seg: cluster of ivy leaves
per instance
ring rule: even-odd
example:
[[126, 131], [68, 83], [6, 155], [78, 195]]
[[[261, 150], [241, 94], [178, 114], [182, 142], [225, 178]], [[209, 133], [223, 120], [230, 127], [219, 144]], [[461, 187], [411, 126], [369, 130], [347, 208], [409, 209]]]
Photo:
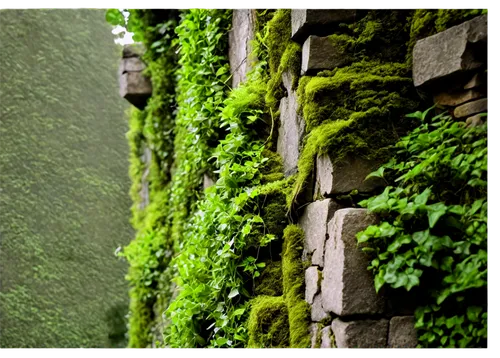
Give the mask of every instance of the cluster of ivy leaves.
[[421, 121], [420, 126], [396, 144], [397, 153], [394, 158], [369, 176], [384, 178], [389, 184], [381, 194], [360, 202], [360, 205], [379, 215], [381, 222], [358, 233], [358, 242], [368, 244], [364, 250], [374, 255], [369, 268], [375, 274], [375, 287], [378, 292], [384, 284], [394, 289], [412, 291], [419, 297], [419, 305], [415, 313], [419, 344], [423, 347], [486, 347], [487, 329], [487, 134], [486, 124], [469, 127], [445, 114], [440, 114], [428, 120], [428, 110], [407, 115]]

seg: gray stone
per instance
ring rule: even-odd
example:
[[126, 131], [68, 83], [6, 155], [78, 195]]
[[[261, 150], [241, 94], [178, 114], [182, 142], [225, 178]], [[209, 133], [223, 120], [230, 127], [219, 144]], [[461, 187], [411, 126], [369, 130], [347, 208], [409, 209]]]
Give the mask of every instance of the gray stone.
[[330, 199], [321, 200], [313, 202], [306, 206], [303, 214], [299, 219], [299, 225], [304, 231], [305, 240], [304, 251], [304, 259], [307, 259], [311, 254], [311, 264], [323, 267], [323, 260], [324, 246], [326, 238], [328, 221], [333, 217], [334, 213], [340, 206]]
[[146, 51], [145, 46], [141, 43], [135, 43], [131, 44], [128, 44], [124, 45], [122, 52], [122, 58], [139, 57], [141, 57]]
[[311, 337], [311, 348], [319, 348], [319, 337], [318, 333], [319, 329], [319, 324], [317, 323], [312, 323], [309, 327], [309, 333]]
[[311, 308], [311, 320], [314, 322], [319, 322], [330, 317], [330, 315], [326, 312], [324, 310], [322, 306], [322, 299], [321, 294], [317, 294], [314, 298]]
[[461, 118], [470, 116], [475, 114], [482, 113], [487, 111], [487, 100], [485, 97], [484, 99], [480, 99], [475, 101], [464, 104], [454, 109], [454, 116], [457, 118]]
[[327, 226], [328, 239], [326, 243], [324, 260], [323, 279], [321, 284], [322, 300], [323, 307], [326, 312], [332, 312], [340, 316], [346, 316], [358, 314], [380, 314], [384, 312], [385, 298], [377, 294], [374, 287], [373, 276], [367, 269], [370, 259], [357, 244], [356, 234], [369, 226], [378, 223], [377, 217], [364, 209], [349, 208], [337, 210]]
[[326, 35], [331, 33], [331, 27], [336, 24], [353, 22], [356, 17], [356, 10], [331, 10], [309, 9], [293, 9], [291, 13], [292, 30], [291, 35], [293, 40], [297, 42], [302, 42], [310, 35]]
[[375, 320], [363, 320], [347, 322], [344, 322], [336, 318], [332, 323], [331, 327], [335, 338], [335, 344], [337, 348], [387, 348], [387, 338], [389, 321], [385, 319]]
[[124, 58], [120, 61], [119, 72], [120, 75], [126, 72], [139, 72], [143, 71], [146, 67], [146, 66], [139, 57], [130, 57], [128, 58]]
[[204, 190], [214, 185], [215, 183], [214, 179], [211, 178], [208, 174], [204, 174], [203, 179], [203, 188]]
[[305, 123], [302, 117], [298, 113], [298, 107], [297, 96], [295, 92], [292, 92], [290, 96], [282, 98], [280, 104], [280, 125], [278, 131], [278, 135], [277, 152], [282, 156], [285, 176], [289, 176], [295, 174], [297, 171], [297, 165], [299, 157], [301, 145], [305, 130]]
[[484, 97], [484, 95], [482, 92], [475, 90], [467, 90], [459, 92], [453, 93], [444, 92], [434, 96], [434, 102], [439, 105], [446, 106], [457, 106], [462, 104], [479, 98]]
[[307, 268], [305, 272], [305, 286], [306, 284], [305, 300], [312, 305], [314, 296], [318, 293], [319, 289], [319, 285], [320, 273], [316, 266], [312, 266]]
[[473, 70], [478, 68], [485, 64], [486, 54], [487, 28], [487, 16], [483, 15], [434, 35], [420, 40], [416, 44], [413, 50], [413, 74], [414, 84], [416, 87], [432, 83], [439, 79], [442, 79], [457, 75], [465, 71]]
[[316, 164], [316, 187], [315, 192], [319, 192], [323, 196], [334, 195], [348, 193], [355, 189], [361, 192], [369, 192], [379, 187], [384, 186], [385, 182], [379, 178], [370, 178], [365, 180], [366, 176], [377, 169], [381, 163], [377, 161], [371, 161], [358, 157], [348, 156], [334, 165], [329, 155], [325, 154], [317, 157]]
[[325, 327], [321, 330], [321, 344], [320, 348], [330, 348], [334, 347], [331, 345], [333, 344], [332, 339], [332, 334], [331, 327], [329, 326]]
[[120, 79], [119, 83], [120, 87], [120, 96], [124, 98], [137, 108], [142, 109], [146, 106], [148, 98], [152, 95], [152, 87], [150, 79], [145, 76], [143, 76], [141, 72], [128, 72], [120, 75]]
[[328, 37], [319, 37], [314, 35], [309, 37], [305, 42], [302, 49], [302, 58], [301, 71], [302, 75], [309, 74], [322, 70], [330, 70], [344, 65], [349, 61], [349, 57], [344, 54]]
[[294, 95], [292, 86], [293, 78], [291, 71], [284, 71], [282, 75], [282, 82], [287, 91], [287, 94], [290, 98], [290, 96]]
[[416, 331], [414, 327], [415, 321], [413, 316], [401, 316], [399, 317], [393, 317], [390, 321], [388, 341], [388, 346], [391, 348], [415, 348], [418, 343], [418, 339]]
[[479, 126], [484, 124], [484, 122], [482, 118], [485, 118], [478, 115], [474, 115], [474, 116], [467, 118], [466, 122], [466, 126], [469, 127], [474, 127]]
[[251, 57], [251, 42], [254, 38], [255, 20], [255, 10], [247, 9], [233, 9], [232, 29], [229, 33], [229, 59], [232, 76], [232, 87], [235, 88], [246, 79], [246, 74], [251, 70], [254, 61]]

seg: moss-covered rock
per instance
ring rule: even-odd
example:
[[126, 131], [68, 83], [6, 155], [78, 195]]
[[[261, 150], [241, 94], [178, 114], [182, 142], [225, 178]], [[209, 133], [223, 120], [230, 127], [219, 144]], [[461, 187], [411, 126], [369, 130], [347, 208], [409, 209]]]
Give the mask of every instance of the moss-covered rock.
[[250, 315], [248, 323], [248, 333], [249, 335], [248, 348], [284, 348], [289, 346], [289, 332], [286, 328], [288, 325], [288, 310], [283, 296], [274, 297], [268, 296], [259, 296], [251, 301], [251, 305], [252, 309]]

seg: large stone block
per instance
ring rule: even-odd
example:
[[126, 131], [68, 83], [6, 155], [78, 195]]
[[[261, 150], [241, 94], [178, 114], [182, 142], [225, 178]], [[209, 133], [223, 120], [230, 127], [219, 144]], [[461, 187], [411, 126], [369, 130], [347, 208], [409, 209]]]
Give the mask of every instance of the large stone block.
[[301, 116], [298, 113], [298, 107], [297, 96], [295, 92], [292, 92], [290, 96], [282, 98], [280, 104], [280, 125], [278, 131], [278, 137], [277, 150], [283, 159], [283, 163], [285, 176], [289, 176], [296, 173], [300, 150], [305, 131], [305, 123]]
[[329, 326], [325, 327], [321, 330], [321, 344], [320, 348], [333, 348], [332, 335], [331, 327]]
[[365, 180], [367, 175], [378, 168], [382, 164], [378, 161], [370, 161], [359, 157], [349, 156], [337, 163], [333, 164], [329, 155], [325, 154], [317, 157], [316, 164], [316, 187], [315, 192], [319, 192], [323, 196], [327, 196], [348, 193], [355, 189], [361, 192], [369, 192], [379, 187], [384, 186], [384, 181], [379, 178], [370, 178]]
[[302, 55], [301, 74], [309, 74], [323, 70], [330, 70], [345, 65], [350, 59], [327, 37], [320, 37], [312, 35], [308, 37], [303, 46], [302, 51]]
[[331, 10], [309, 9], [296, 9], [291, 12], [292, 31], [291, 33], [293, 41], [302, 42], [310, 35], [327, 35], [332, 33], [332, 27], [340, 23], [349, 23], [354, 21], [356, 17], [356, 10]]
[[324, 246], [326, 238], [328, 221], [332, 218], [336, 210], [341, 207], [336, 202], [331, 199], [326, 199], [324, 200], [316, 201], [306, 206], [303, 214], [299, 219], [299, 226], [304, 230], [305, 242], [303, 259], [305, 260], [311, 255], [311, 264], [323, 267], [323, 262]]
[[473, 70], [485, 65], [486, 59], [487, 25], [487, 16], [483, 15], [434, 35], [420, 40], [416, 44], [413, 50], [413, 77], [415, 86], [420, 86], [434, 83], [438, 80], [441, 80], [459, 75], [466, 71]]
[[370, 213], [365, 209], [358, 209], [351, 208], [337, 210], [328, 224], [327, 230], [328, 238], [325, 249], [323, 276], [321, 287], [323, 308], [328, 312], [332, 312], [340, 316], [346, 316], [360, 314], [380, 314], [384, 312], [385, 304], [385, 299], [382, 295], [378, 295], [375, 290], [372, 275], [367, 269], [370, 259], [357, 244], [356, 234], [371, 225], [376, 224], [378, 220], [375, 215]]
[[457, 118], [461, 118], [484, 112], [487, 112], [487, 100], [485, 97], [484, 99], [480, 99], [475, 101], [464, 104], [454, 109], [454, 116]]
[[247, 9], [233, 9], [232, 29], [229, 33], [229, 59], [232, 76], [232, 87], [234, 88], [244, 81], [247, 73], [251, 70], [253, 64], [253, 60], [251, 56], [252, 49], [251, 42], [254, 38], [255, 20], [255, 10]]
[[312, 266], [307, 268], [305, 272], [305, 286], [306, 284], [305, 301], [312, 305], [315, 295], [319, 292], [320, 277], [320, 273], [317, 266]]
[[413, 316], [400, 316], [398, 317], [394, 317], [390, 320], [388, 342], [388, 346], [391, 348], [415, 348], [418, 343], [418, 339], [416, 331], [414, 327], [415, 321]]
[[313, 302], [311, 306], [311, 320], [314, 322], [319, 322], [324, 320], [330, 317], [329, 313], [325, 312], [322, 306], [322, 298], [321, 294], [317, 294], [314, 298]]
[[363, 320], [347, 322], [344, 322], [336, 318], [332, 323], [331, 327], [335, 338], [335, 344], [337, 348], [387, 348], [387, 337], [389, 321], [385, 319], [375, 320]]
[[120, 75], [120, 96], [124, 98], [139, 109], [142, 109], [146, 106], [148, 98], [152, 95], [152, 87], [150, 79], [144, 76], [143, 76], [141, 72], [128, 72]]
[[434, 96], [434, 102], [439, 105], [446, 106], [450, 106], [454, 107], [479, 98], [484, 97], [484, 95], [481, 91], [469, 89], [471, 90], [467, 90], [458, 92], [443, 92], [439, 94]]
[[146, 66], [139, 57], [130, 57], [128, 58], [124, 58], [120, 61], [119, 72], [120, 75], [126, 72], [139, 72], [143, 71], [146, 67]]

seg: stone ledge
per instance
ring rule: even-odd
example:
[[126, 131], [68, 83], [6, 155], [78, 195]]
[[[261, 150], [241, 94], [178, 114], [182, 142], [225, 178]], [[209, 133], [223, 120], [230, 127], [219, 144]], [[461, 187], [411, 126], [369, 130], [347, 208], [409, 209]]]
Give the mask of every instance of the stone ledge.
[[301, 43], [310, 35], [326, 35], [332, 33], [331, 28], [333, 26], [340, 23], [350, 23], [354, 21], [356, 17], [356, 10], [335, 10], [295, 9], [291, 11], [291, 25], [292, 29], [291, 34], [291, 38], [295, 41]]
[[350, 59], [337, 47], [332, 42], [328, 37], [320, 37], [312, 35], [308, 37], [303, 46], [302, 51], [301, 75], [310, 74], [322, 70], [331, 70], [345, 65]]
[[344, 322], [336, 318], [332, 323], [331, 327], [335, 338], [335, 344], [337, 348], [387, 348], [387, 337], [389, 321], [385, 319], [375, 320], [362, 320], [358, 321]]

